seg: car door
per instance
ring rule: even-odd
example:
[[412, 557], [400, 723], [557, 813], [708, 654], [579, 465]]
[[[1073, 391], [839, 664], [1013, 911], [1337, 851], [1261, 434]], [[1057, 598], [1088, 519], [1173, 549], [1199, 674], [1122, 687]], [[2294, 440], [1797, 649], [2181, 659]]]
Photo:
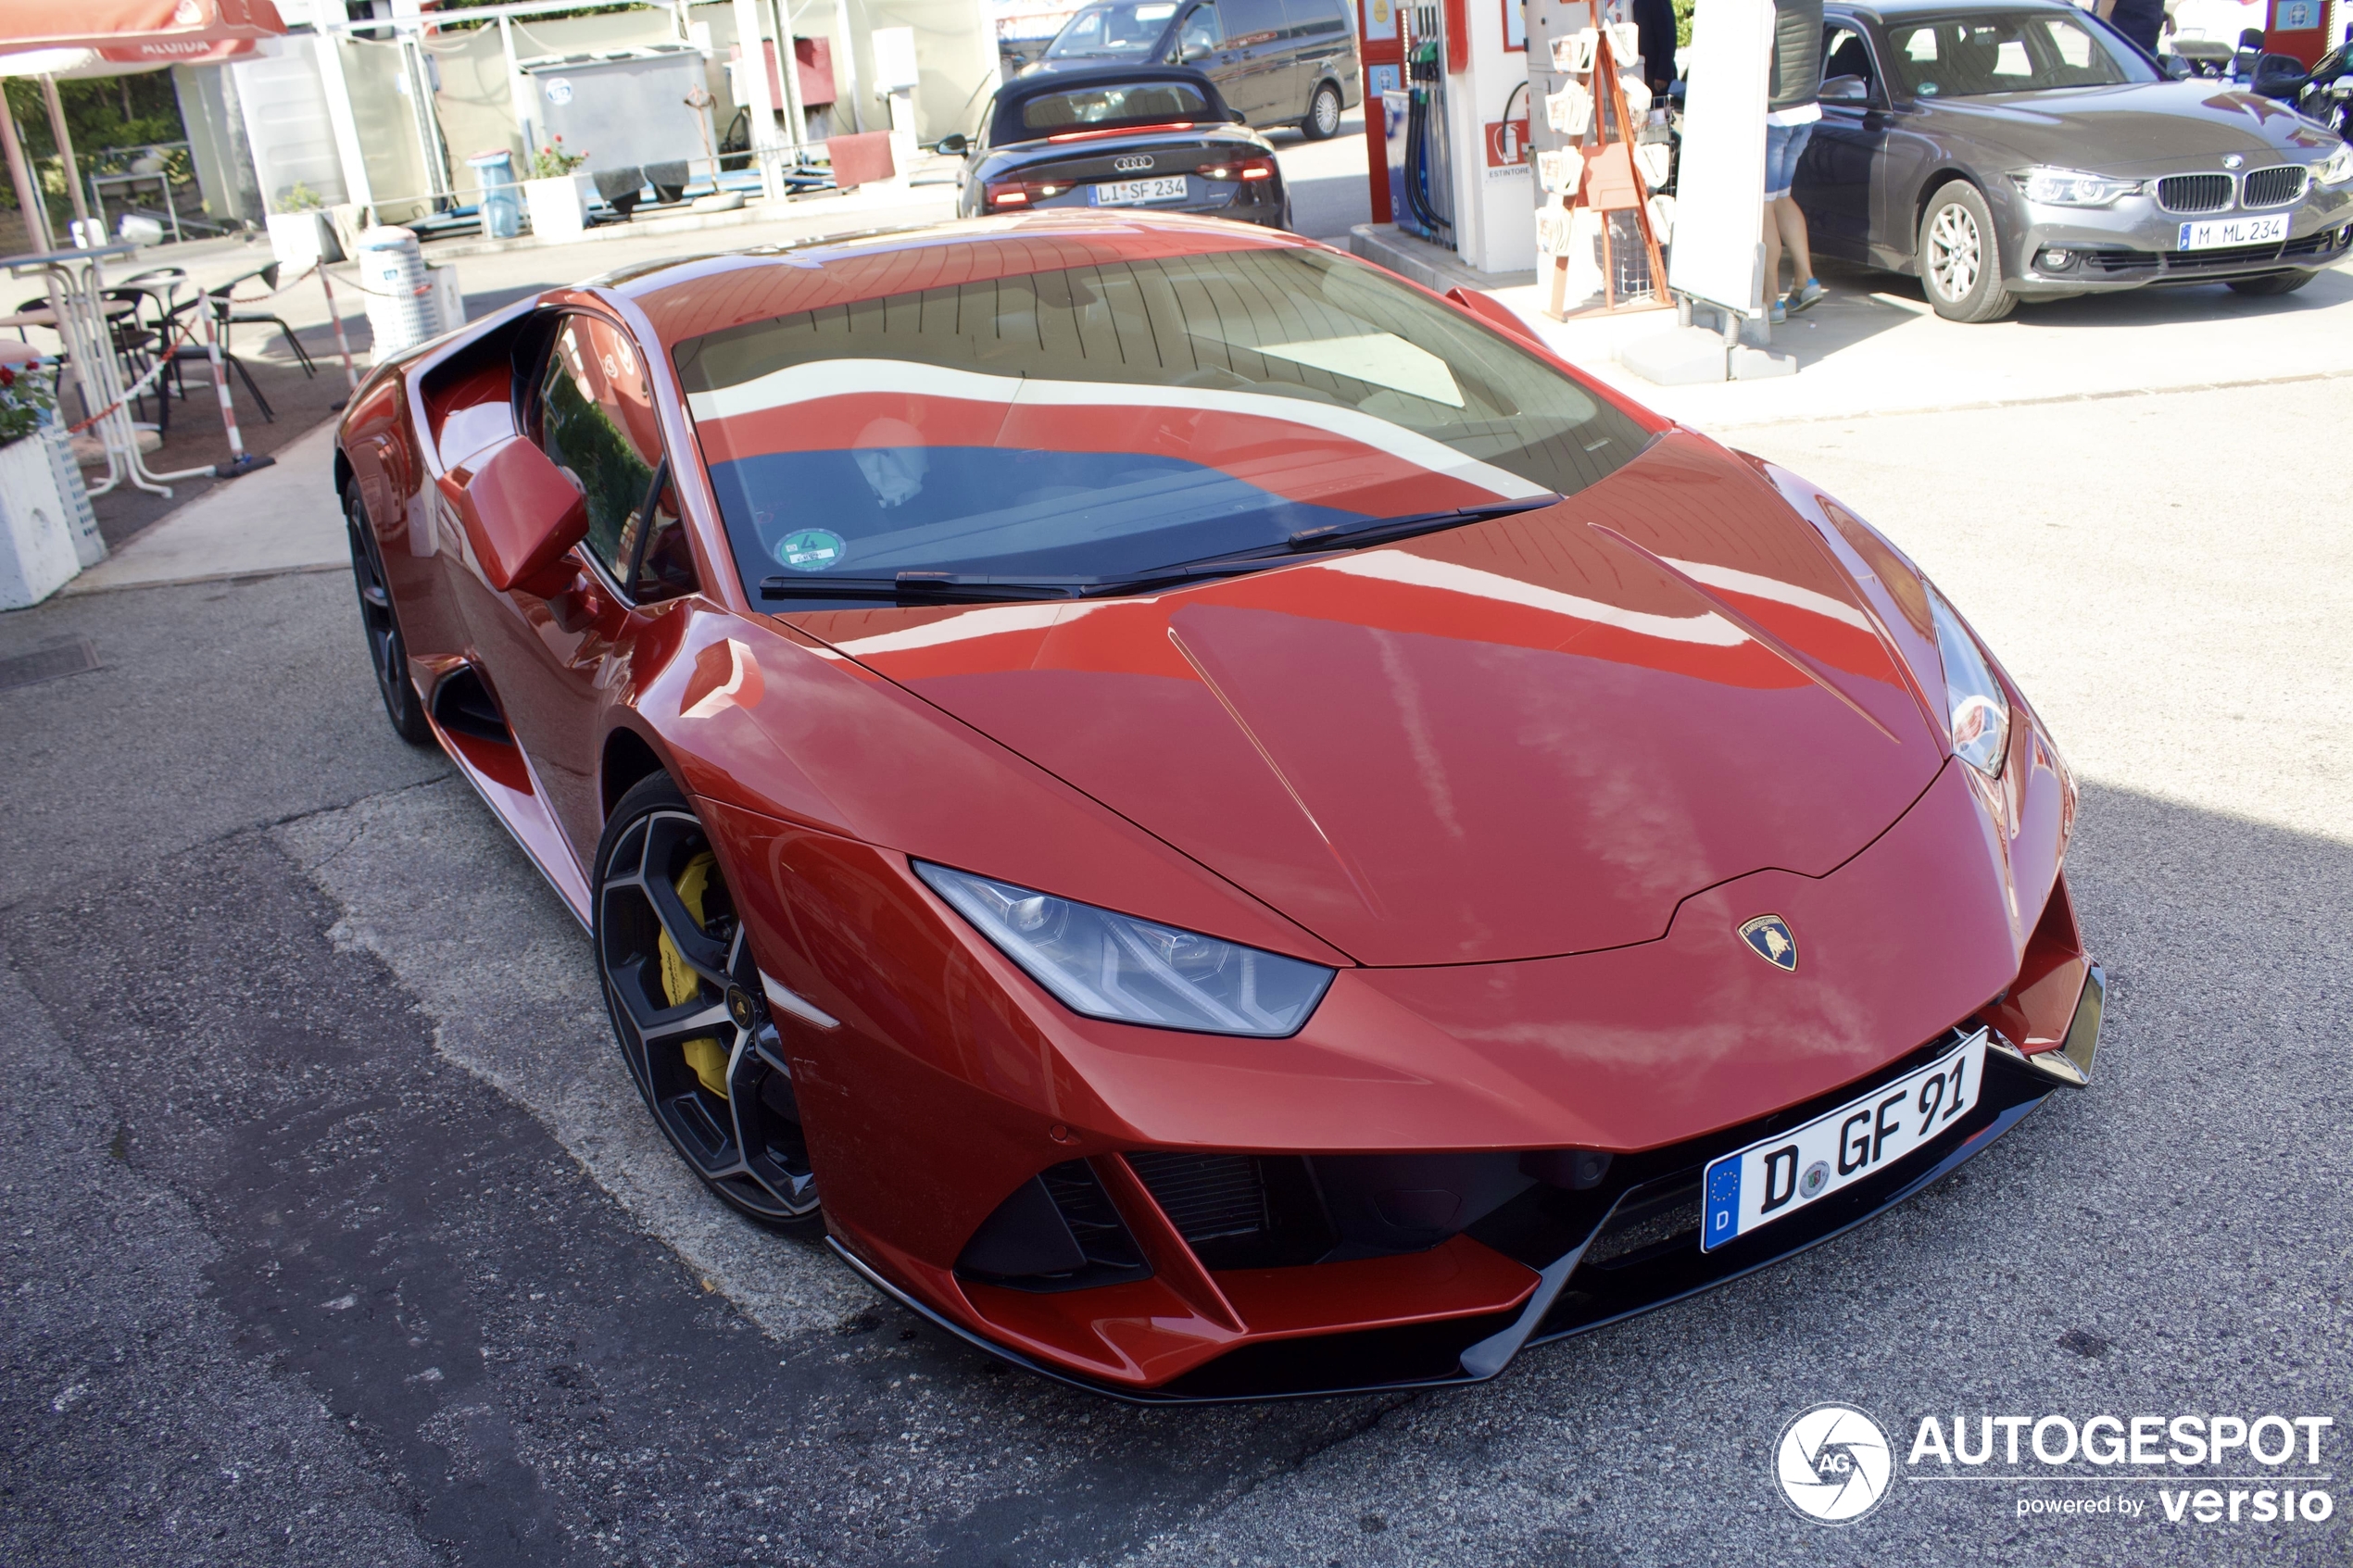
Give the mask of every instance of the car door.
[[1166, 63], [1193, 67], [1219, 81], [1218, 69], [1232, 63], [1219, 13], [1214, 0], [1202, 0], [1187, 9], [1176, 27]]
[[1219, 68], [1209, 72], [1232, 108], [1237, 109], [1254, 126], [1271, 125], [1298, 116], [1289, 104], [1290, 80], [1296, 69], [1290, 52], [1290, 24], [1281, 0], [1219, 0], [1219, 13], [1227, 39]]
[[1296, 63], [1291, 90], [1291, 104], [1299, 117], [1307, 114], [1309, 96], [1318, 83], [1327, 80], [1340, 85], [1344, 107], [1349, 102], [1353, 48], [1353, 33], [1341, 0], [1284, 0], [1292, 29], [1292, 53]]
[[1917, 250], [1919, 220], [1929, 182], [1955, 161], [1969, 161], [1969, 133], [1978, 118], [1966, 107], [1956, 111], [1912, 89], [1911, 82], [1937, 69], [1942, 31], [1953, 25], [1949, 19], [1916, 22], [1905, 18], [1869, 31], [1869, 43], [1888, 107], [1881, 117], [1873, 167], [1868, 260], [1873, 265], [1897, 270], [1911, 270]]
[[1793, 193], [1806, 218], [1810, 243], [1820, 253], [1856, 261], [1868, 260], [1874, 170], [1882, 157], [1887, 128], [1886, 100], [1867, 36], [1856, 22], [1833, 17], [1824, 22], [1822, 114], [1802, 155]]
[[580, 488], [588, 505], [588, 535], [573, 552], [577, 569], [567, 587], [548, 597], [517, 588], [489, 603], [475, 633], [508, 725], [529, 759], [557, 823], [584, 870], [590, 866], [603, 822], [598, 775], [602, 705], [648, 617], [663, 603], [695, 588], [694, 570], [673, 494], [646, 362], [627, 331], [602, 316], [574, 312], [559, 326], [527, 406], [527, 433]]

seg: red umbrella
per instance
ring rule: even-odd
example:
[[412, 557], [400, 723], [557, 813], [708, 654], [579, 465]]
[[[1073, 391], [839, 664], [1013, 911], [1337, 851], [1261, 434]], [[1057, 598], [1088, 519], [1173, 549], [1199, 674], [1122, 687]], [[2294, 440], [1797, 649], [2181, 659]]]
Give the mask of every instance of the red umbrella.
[[[76, 216], [86, 217], [76, 164], [54, 84], [56, 75], [112, 74], [108, 69], [147, 69], [226, 57], [248, 50], [255, 40], [283, 35], [287, 30], [271, 0], [83, 0], [69, 6], [55, 0], [0, 0], [0, 75], [40, 75]], [[0, 136], [31, 233], [40, 237], [47, 228], [17, 143], [13, 119], [0, 114]]]
[[11, 52], [42, 48], [129, 49], [159, 66], [207, 56], [208, 45], [283, 35], [287, 30], [271, 0], [84, 0], [69, 6], [55, 0], [0, 0], [0, 51]]

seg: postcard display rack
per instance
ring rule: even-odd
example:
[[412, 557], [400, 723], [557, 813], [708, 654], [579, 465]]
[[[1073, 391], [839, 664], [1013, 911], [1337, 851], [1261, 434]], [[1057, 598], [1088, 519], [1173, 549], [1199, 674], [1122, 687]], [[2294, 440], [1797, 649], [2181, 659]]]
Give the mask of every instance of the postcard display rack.
[[1663, 104], [1655, 111], [1642, 69], [1637, 29], [1605, 0], [1527, 0], [1529, 65], [1541, 112], [1533, 118], [1530, 141], [1543, 196], [1538, 214], [1539, 277], [1546, 285], [1541, 308], [1554, 320], [1584, 313], [1669, 307], [1660, 235], [1671, 232], [1672, 197], [1650, 194], [1668, 179], [1670, 148]]

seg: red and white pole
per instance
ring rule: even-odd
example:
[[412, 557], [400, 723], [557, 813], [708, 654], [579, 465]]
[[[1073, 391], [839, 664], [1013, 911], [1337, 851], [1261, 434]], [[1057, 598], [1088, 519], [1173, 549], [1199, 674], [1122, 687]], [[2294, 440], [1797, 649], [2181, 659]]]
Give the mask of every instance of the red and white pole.
[[327, 266], [322, 260], [318, 268], [329, 311], [337, 347], [346, 371], [348, 389], [356, 394], [359, 382], [345, 327], [336, 306]]
[[245, 449], [227, 377], [227, 368], [220, 339], [220, 321], [213, 299], [204, 301], [209, 362], [231, 453], [230, 462], [214, 465], [213, 473], [216, 478], [235, 477], [275, 462], [273, 458], [251, 456]]

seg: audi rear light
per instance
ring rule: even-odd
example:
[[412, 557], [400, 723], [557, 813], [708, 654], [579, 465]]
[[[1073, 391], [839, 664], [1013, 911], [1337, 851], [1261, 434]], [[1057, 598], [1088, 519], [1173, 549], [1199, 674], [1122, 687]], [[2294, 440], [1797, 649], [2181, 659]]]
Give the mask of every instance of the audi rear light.
[[1202, 177], [1210, 180], [1252, 182], [1272, 179], [1277, 171], [1276, 160], [1269, 155], [1237, 159], [1199, 169], [1197, 172]]
[[1072, 188], [1069, 182], [989, 182], [985, 188], [987, 203], [991, 209], [1025, 207], [1063, 193]]

